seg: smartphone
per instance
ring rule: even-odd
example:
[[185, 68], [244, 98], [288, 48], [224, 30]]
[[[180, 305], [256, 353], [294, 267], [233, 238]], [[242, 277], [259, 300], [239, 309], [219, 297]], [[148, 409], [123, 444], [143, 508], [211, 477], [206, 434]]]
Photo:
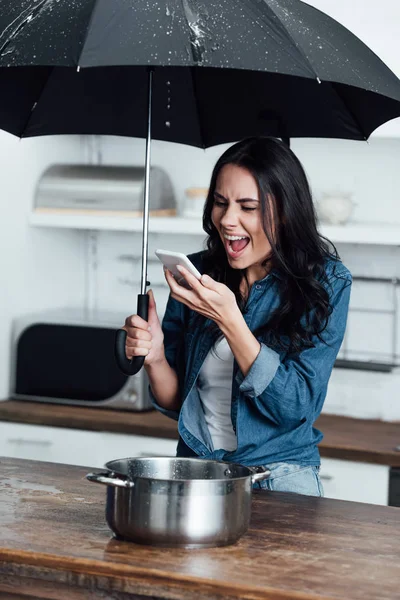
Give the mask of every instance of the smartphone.
[[175, 266], [180, 265], [187, 269], [193, 276], [200, 280], [201, 274], [184, 253], [170, 251], [158, 249], [154, 252], [159, 259], [172, 273], [179, 284], [184, 286], [189, 287], [186, 281], [182, 275]]

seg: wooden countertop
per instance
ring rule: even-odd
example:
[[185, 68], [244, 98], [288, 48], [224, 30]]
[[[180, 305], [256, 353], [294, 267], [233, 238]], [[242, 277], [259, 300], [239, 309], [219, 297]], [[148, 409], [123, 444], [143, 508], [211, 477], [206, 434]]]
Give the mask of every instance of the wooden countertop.
[[245, 599], [252, 600], [400, 600], [399, 572], [400, 556], [400, 509], [274, 492], [254, 492], [251, 527], [234, 547], [197, 550], [169, 549], [138, 545], [113, 539], [104, 517], [106, 487], [87, 482], [86, 468], [14, 459], [0, 459], [0, 597], [54, 599], [112, 598], [116, 600], [140, 599], [199, 600]]
[[[156, 411], [141, 413], [41, 403], [7, 400], [0, 403], [0, 421], [5, 421], [80, 429], [151, 436], [172, 439], [177, 439], [177, 423]], [[324, 434], [324, 438], [319, 446], [321, 456], [400, 467], [400, 451], [395, 450], [400, 444], [400, 422], [387, 422], [351, 418], [322, 414], [315, 424]]]

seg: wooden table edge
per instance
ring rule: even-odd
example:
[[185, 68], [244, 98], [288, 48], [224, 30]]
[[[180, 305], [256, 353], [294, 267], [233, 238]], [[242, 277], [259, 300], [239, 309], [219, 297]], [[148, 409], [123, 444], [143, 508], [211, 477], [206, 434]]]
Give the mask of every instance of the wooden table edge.
[[[179, 588], [189, 592], [193, 590], [193, 585], [201, 586], [203, 590], [217, 594], [223, 594], [220, 599], [255, 600], [334, 600], [331, 595], [327, 596], [312, 592], [301, 592], [273, 587], [262, 588], [252, 585], [229, 584], [211, 579], [190, 577], [186, 575], [149, 568], [118, 564], [112, 562], [70, 557], [55, 556], [50, 554], [25, 551], [10, 550], [0, 547], [0, 576], [4, 570], [4, 566], [13, 568], [16, 566], [30, 568], [30, 575], [19, 574], [20, 576], [32, 579], [35, 574], [39, 575], [44, 570], [53, 573], [67, 573], [97, 577], [103, 577], [113, 580], [117, 579], [127, 581], [150, 588], [154, 588], [153, 593], [158, 595], [167, 587]], [[164, 594], [155, 598], [173, 599], [174, 596]], [[335, 596], [335, 600], [348, 600], [347, 597]]]

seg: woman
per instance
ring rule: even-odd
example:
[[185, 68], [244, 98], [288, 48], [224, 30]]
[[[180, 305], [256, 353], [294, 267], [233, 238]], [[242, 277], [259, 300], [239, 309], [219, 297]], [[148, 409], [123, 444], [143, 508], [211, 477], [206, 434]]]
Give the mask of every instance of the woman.
[[146, 355], [145, 363], [155, 407], [180, 422], [177, 456], [193, 456], [234, 462], [249, 466], [266, 466], [271, 469], [271, 478], [257, 485], [268, 489], [312, 495], [324, 495], [318, 474], [320, 461], [317, 445], [323, 436], [313, 425], [322, 408], [331, 371], [344, 335], [352, 276], [338, 258], [335, 248], [318, 235], [310, 190], [301, 163], [285, 144], [274, 138], [250, 138], [233, 145], [220, 158], [214, 168], [203, 216], [203, 225], [208, 237], [206, 250], [189, 257], [203, 275], [200, 282], [182, 267], [181, 272], [191, 289], [181, 286], [166, 269], [165, 276], [171, 291], [161, 329], [151, 291], [148, 323], [136, 315], [126, 318], [127, 357]]

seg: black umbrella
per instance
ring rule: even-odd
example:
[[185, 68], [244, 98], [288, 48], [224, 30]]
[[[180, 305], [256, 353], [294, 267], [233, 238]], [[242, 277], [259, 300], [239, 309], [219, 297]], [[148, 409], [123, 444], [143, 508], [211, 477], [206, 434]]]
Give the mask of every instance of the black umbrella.
[[298, 0], [90, 0], [2, 0], [0, 19], [0, 67], [10, 67], [0, 70], [0, 128], [22, 137], [50, 134], [88, 133], [146, 137], [147, 66], [155, 65], [152, 137], [158, 139], [205, 147], [263, 133], [282, 137], [333, 137], [364, 140], [381, 124], [399, 115], [400, 83], [393, 73], [356, 37], [328, 16]]
[[[206, 147], [254, 135], [271, 135], [288, 139], [292, 137], [333, 137], [364, 140], [381, 124], [400, 115], [400, 82], [375, 54], [345, 28], [323, 13], [298, 0], [128, 0], [2, 0], [0, 20], [0, 68], [0, 105], [0, 128], [22, 137], [52, 134], [110, 134], [147, 138], [141, 294], [138, 299], [138, 313], [147, 319], [147, 297], [146, 290], [150, 138]], [[128, 361], [125, 355], [125, 331], [118, 332], [117, 361], [126, 374], [138, 372], [144, 359]]]

